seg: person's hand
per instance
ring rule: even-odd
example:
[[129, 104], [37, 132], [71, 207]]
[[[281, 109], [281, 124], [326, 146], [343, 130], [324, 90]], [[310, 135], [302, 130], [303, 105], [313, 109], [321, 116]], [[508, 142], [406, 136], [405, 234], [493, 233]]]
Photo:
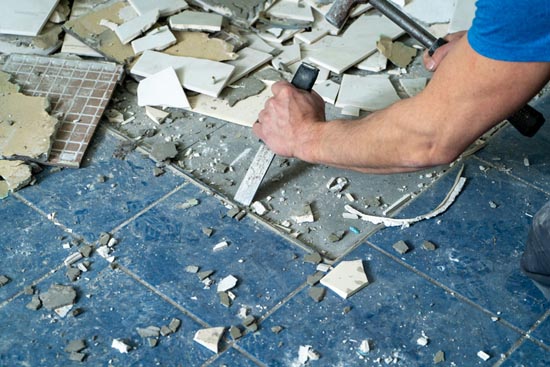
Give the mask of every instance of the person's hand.
[[445, 57], [448, 53], [466, 33], [466, 31], [462, 31], [447, 35], [444, 39], [448, 41], [448, 43], [438, 48], [430, 58], [428, 51], [425, 51], [423, 55], [423, 61], [426, 69], [430, 71], [435, 71], [441, 62]]
[[307, 92], [296, 88], [286, 81], [276, 82], [272, 87], [273, 97], [267, 100], [264, 109], [259, 113], [258, 122], [253, 125], [253, 132], [276, 154], [288, 157], [300, 157], [303, 150], [307, 150], [310, 142], [315, 142], [316, 131], [319, 126], [319, 122], [325, 122], [324, 101], [315, 91]]

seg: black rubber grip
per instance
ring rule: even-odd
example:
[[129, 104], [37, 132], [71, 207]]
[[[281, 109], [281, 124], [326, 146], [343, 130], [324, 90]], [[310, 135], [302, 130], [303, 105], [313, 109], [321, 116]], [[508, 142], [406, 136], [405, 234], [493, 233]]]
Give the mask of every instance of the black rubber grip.
[[513, 115], [507, 119], [521, 134], [527, 137], [531, 137], [534, 136], [544, 123], [545, 121], [543, 114], [538, 111], [534, 108], [527, 104], [523, 107]]
[[311, 65], [306, 63], [302, 63], [299, 67], [292, 79], [291, 84], [295, 86], [296, 88], [304, 90], [310, 92], [314, 85], [318, 75], [319, 69]]

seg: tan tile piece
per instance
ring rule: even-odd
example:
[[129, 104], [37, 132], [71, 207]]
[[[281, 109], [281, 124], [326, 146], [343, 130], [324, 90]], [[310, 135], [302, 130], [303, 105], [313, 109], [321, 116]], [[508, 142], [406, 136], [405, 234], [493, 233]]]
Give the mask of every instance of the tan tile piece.
[[3, 179], [7, 185], [8, 189], [13, 192], [29, 184], [32, 179], [32, 172], [30, 167], [22, 161], [16, 160], [12, 161], [4, 160], [0, 160], [0, 175]]
[[[77, 19], [70, 20], [64, 24], [63, 28], [70, 34], [82, 42], [107, 58], [120, 63], [125, 63], [135, 56], [131, 44], [123, 45], [113, 30], [99, 24], [102, 19], [118, 24], [125, 23], [126, 13], [135, 12], [131, 6], [124, 2], [117, 2], [117, 3], [90, 13]], [[121, 14], [125, 14], [124, 18]]]
[[59, 121], [55, 118], [49, 115], [48, 110], [50, 105], [47, 98], [27, 96], [16, 91], [16, 86], [4, 80], [0, 84], [4, 89], [0, 89], [0, 158], [15, 158], [22, 157], [42, 161], [46, 161], [49, 155], [53, 139], [58, 127]]
[[208, 34], [201, 32], [177, 32], [173, 32], [177, 40], [176, 44], [164, 50], [163, 53], [175, 56], [180, 56], [200, 58], [215, 61], [221, 61], [234, 60], [239, 56], [233, 52], [233, 46], [226, 41], [216, 38], [210, 38]]

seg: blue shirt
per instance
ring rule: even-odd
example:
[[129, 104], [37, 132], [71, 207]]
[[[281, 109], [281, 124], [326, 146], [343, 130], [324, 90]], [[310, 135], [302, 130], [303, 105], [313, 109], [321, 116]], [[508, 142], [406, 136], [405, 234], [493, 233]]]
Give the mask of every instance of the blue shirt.
[[489, 58], [504, 61], [533, 61], [550, 62], [550, 0], [478, 0], [476, 4], [476, 11], [474, 20], [468, 34], [468, 39], [471, 46], [477, 53]]

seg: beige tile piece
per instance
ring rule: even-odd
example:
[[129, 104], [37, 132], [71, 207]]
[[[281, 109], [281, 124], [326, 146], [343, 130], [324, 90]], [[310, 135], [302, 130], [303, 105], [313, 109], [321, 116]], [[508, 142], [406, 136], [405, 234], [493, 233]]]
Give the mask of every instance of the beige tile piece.
[[404, 43], [396, 41], [394, 43], [389, 37], [382, 36], [377, 43], [377, 49], [385, 56], [395, 65], [401, 68], [406, 68], [410, 64], [417, 54], [418, 49], [405, 45]]
[[400, 100], [396, 92], [387, 75], [374, 75], [364, 76], [344, 74], [342, 80], [339, 94], [336, 103], [336, 107], [344, 108], [349, 106], [359, 108], [368, 111], [373, 111], [382, 109]]
[[145, 112], [148, 117], [153, 121], [159, 125], [163, 123], [166, 118], [170, 115], [170, 113], [150, 106], [146, 106], [145, 108]]
[[404, 31], [387, 18], [376, 15], [362, 15], [353, 22], [341, 36], [327, 36], [312, 45], [302, 45], [303, 56], [312, 62], [330, 70], [331, 71], [340, 74], [361, 61], [376, 51], [376, 43], [382, 34], [393, 39], [403, 34]]
[[[106, 27], [99, 25], [100, 21], [104, 19], [120, 25], [131, 11], [135, 17], [137, 15], [131, 6], [122, 1], [117, 3], [101, 8], [76, 19], [72, 19], [65, 23], [63, 27], [66, 32], [93, 49], [110, 60], [123, 64], [135, 56], [131, 44], [123, 45], [114, 32]], [[124, 18], [121, 14], [125, 14]]]
[[188, 57], [172, 56], [160, 52], [147, 50], [141, 56], [131, 69], [132, 74], [143, 77], [147, 77], [159, 72], [169, 67], [174, 68], [183, 87], [201, 93], [214, 97], [218, 96], [229, 81], [236, 67], [229, 64], [203, 59]]
[[272, 95], [271, 88], [272, 82], [266, 82], [267, 86], [259, 95], [252, 96], [238, 102], [231, 108], [227, 101], [219, 98], [214, 98], [204, 95], [190, 96], [189, 99], [191, 106], [191, 111], [240, 125], [251, 127], [257, 121], [259, 112], [263, 109], [265, 103]]
[[154, 9], [137, 17], [125, 22], [121, 24], [114, 30], [121, 43], [125, 45], [129, 43], [143, 33], [149, 29], [155, 24], [159, 17], [159, 13], [158, 9]]
[[52, 143], [59, 124], [58, 120], [48, 114], [49, 104], [47, 98], [27, 96], [13, 91], [13, 87], [7, 87], [8, 91], [4, 92], [0, 90], [0, 158], [25, 158], [40, 161], [46, 161], [49, 155]]
[[19, 92], [20, 88], [17, 84], [10, 82], [11, 78], [11, 75], [7, 73], [0, 71], [0, 95], [2, 95], [6, 93], [15, 93]]
[[178, 76], [172, 66], [165, 69], [146, 78], [140, 82], [137, 89], [138, 105], [141, 106], [160, 106], [180, 108], [189, 108], [190, 106], [189, 102], [179, 80]]
[[362, 260], [354, 260], [350, 261], [343, 261], [340, 263], [324, 277], [320, 281], [320, 283], [333, 291], [338, 295], [344, 299], [348, 298], [369, 284], [369, 282], [364, 269]]
[[214, 32], [220, 31], [223, 23], [223, 17], [219, 14], [187, 10], [170, 17], [169, 22], [170, 27], [174, 30]]
[[32, 172], [30, 166], [23, 161], [15, 160], [0, 160], [0, 175], [7, 184], [8, 189], [13, 192], [27, 185], [31, 182], [32, 178]]
[[189, 7], [186, 1], [182, 0], [128, 0], [128, 1], [139, 15], [142, 15], [152, 10], [157, 9], [159, 10], [160, 17], [163, 17], [174, 14]]
[[[71, 35], [65, 32], [61, 52], [66, 53], [71, 53], [83, 56], [94, 57], [102, 57], [102, 55], [82, 42], [77, 39]], [[73, 0], [69, 20], [75, 19], [94, 11], [95, 6], [97, 6], [97, 1], [93, 0]]]
[[213, 352], [217, 354], [219, 350], [219, 343], [222, 337], [226, 327], [212, 327], [214, 328], [209, 328], [198, 330], [195, 334], [193, 340]]
[[228, 61], [227, 64], [234, 66], [235, 70], [229, 82], [231, 84], [237, 81], [241, 78], [247, 75], [258, 68], [265, 64], [274, 57], [270, 54], [259, 51], [249, 47], [246, 47], [238, 52], [238, 57], [236, 60]]
[[143, 37], [134, 40], [131, 44], [135, 54], [137, 55], [147, 50], [155, 50], [159, 51], [163, 50], [172, 45], [176, 43], [177, 40], [173, 34], [170, 30], [168, 26], [163, 26], [152, 30]]
[[60, 0], [28, 0], [24, 1], [18, 0], [3, 0], [1, 5], [3, 13], [0, 19], [0, 34], [8, 34], [26, 36], [37, 36], [52, 14]]
[[295, 0], [279, 0], [272, 5], [266, 12], [267, 15], [273, 17], [286, 20], [293, 20], [305, 22], [313, 22], [314, 18], [312, 10], [310, 6], [306, 4], [303, 4]]
[[176, 44], [164, 50], [163, 53], [175, 56], [182, 56], [200, 58], [215, 61], [221, 61], [234, 60], [239, 57], [233, 50], [233, 46], [226, 41], [216, 38], [210, 38], [207, 33], [199, 32], [184, 32], [176, 31], [174, 34], [177, 40]]

